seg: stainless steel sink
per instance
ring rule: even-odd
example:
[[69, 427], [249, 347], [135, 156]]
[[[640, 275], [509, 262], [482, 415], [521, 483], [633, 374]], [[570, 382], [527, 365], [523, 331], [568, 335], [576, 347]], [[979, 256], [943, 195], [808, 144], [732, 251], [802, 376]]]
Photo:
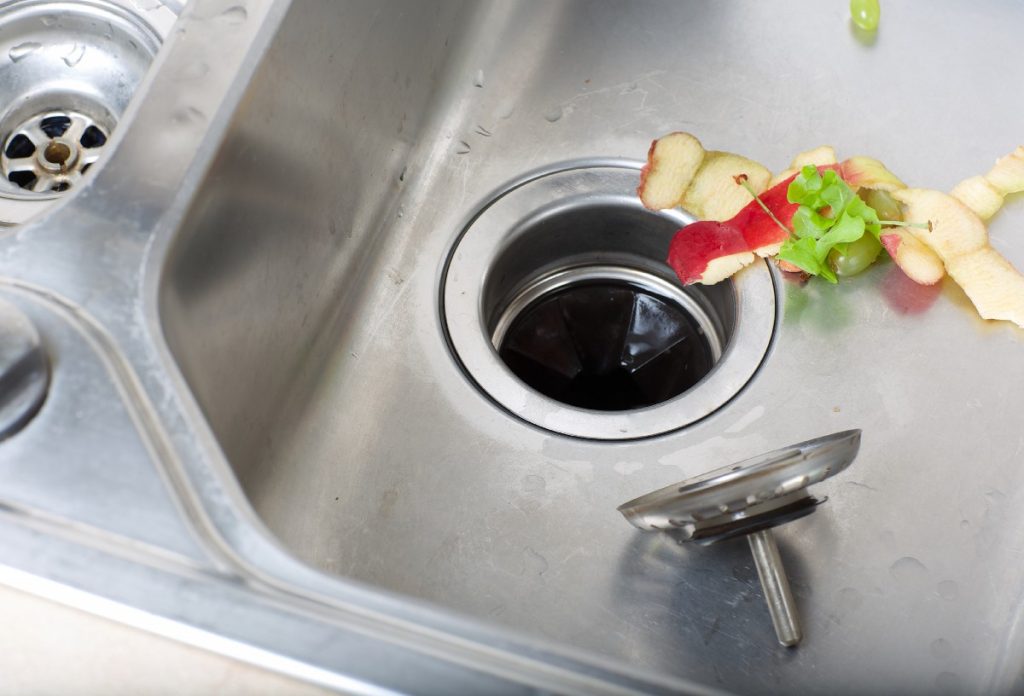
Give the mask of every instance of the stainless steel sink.
[[[714, 378], [729, 388], [677, 422], [624, 415], [586, 421], [574, 437], [553, 401], [518, 406], [493, 390], [477, 369], [504, 374], [496, 351], [468, 362], [452, 333], [492, 338], [491, 311], [445, 312], [453, 255], [467, 229], [511, 193], [551, 176], [592, 177], [611, 216], [634, 205], [627, 185], [653, 137], [672, 130], [693, 131], [707, 147], [743, 153], [779, 171], [797, 151], [829, 142], [843, 155], [877, 155], [910, 184], [947, 190], [1019, 144], [1022, 66], [1014, 57], [1023, 9], [1009, 4], [887, 5], [874, 39], [853, 32], [843, 5], [640, 2], [221, 2], [193, 0], [107, 166], [67, 205], [0, 242], [0, 290], [32, 319], [52, 352], [53, 384], [48, 401], [22, 433], [0, 445], [0, 464], [12, 482], [1, 529], [11, 551], [9, 583], [45, 577], [173, 622], [148, 626], [342, 688], [443, 692], [494, 690], [820, 692], [1010, 691], [1021, 687], [1021, 538], [1020, 330], [976, 319], [964, 295], [947, 280], [938, 297], [916, 298], [890, 263], [839, 286], [790, 284], [765, 264], [698, 301], [722, 324], [723, 357], [703, 383], [655, 408], [689, 407]], [[699, 553], [625, 525], [615, 507], [650, 490], [780, 446], [849, 427], [864, 429], [860, 458], [848, 472], [819, 486], [830, 505], [777, 534], [806, 628], [797, 650], [776, 647], [751, 560], [742, 542]], [[1017, 198], [990, 225], [994, 245], [1024, 268]], [[92, 576], [30, 550], [54, 539], [108, 558]], [[554, 185], [534, 203], [555, 206], [576, 190]], [[494, 268], [466, 284], [487, 296]], [[511, 231], [536, 210], [508, 216]], [[32, 472], [17, 467], [26, 457], [43, 462]]]

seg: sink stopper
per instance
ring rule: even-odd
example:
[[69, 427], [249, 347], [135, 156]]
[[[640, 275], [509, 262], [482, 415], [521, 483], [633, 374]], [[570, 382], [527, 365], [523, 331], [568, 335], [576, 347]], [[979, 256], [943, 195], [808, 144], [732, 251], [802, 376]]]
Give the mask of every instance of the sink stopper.
[[778, 640], [783, 646], [796, 646], [802, 636], [794, 600], [771, 528], [810, 514], [824, 499], [815, 499], [806, 488], [844, 470], [855, 458], [859, 450], [861, 430], [847, 430], [772, 451], [647, 494], [621, 505], [618, 509], [630, 523], [642, 530], [672, 532], [683, 540], [705, 545], [739, 536], [746, 536], [753, 555]]
[[12, 436], [31, 420], [44, 401], [48, 390], [50, 375], [49, 362], [37, 332], [29, 320], [15, 306], [0, 299], [0, 441]]

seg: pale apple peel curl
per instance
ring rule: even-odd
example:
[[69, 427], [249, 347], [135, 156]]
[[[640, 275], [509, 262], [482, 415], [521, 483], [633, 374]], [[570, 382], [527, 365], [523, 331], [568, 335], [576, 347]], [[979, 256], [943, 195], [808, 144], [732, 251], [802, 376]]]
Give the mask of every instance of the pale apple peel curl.
[[[950, 195], [926, 189], [906, 189], [892, 193], [893, 197], [904, 204], [907, 217], [928, 219], [932, 224], [931, 231], [909, 230], [914, 237], [940, 257], [949, 275], [960, 285], [983, 319], [1009, 321], [1024, 329], [1024, 276], [992, 246], [982, 216], [994, 214], [1002, 204], [1002, 198], [1006, 195], [1024, 190], [1024, 148], [1018, 147], [1012, 154], [999, 160], [991, 172], [983, 177], [973, 177], [960, 183]], [[990, 188], [999, 194], [999, 205], [993, 206], [990, 195], [977, 193], [983, 188]]]

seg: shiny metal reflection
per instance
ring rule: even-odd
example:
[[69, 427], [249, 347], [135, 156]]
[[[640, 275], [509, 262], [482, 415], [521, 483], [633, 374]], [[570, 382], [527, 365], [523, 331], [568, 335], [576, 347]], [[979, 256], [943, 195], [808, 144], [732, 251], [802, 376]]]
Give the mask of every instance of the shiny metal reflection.
[[806, 488], [846, 469], [859, 452], [861, 430], [848, 430], [779, 449], [658, 490], [625, 503], [618, 508], [630, 523], [644, 531], [671, 531], [684, 540], [707, 544], [738, 536], [746, 536], [752, 552], [778, 640], [783, 646], [792, 647], [799, 643], [802, 636], [796, 605], [771, 528], [811, 513], [820, 502], [809, 495]]

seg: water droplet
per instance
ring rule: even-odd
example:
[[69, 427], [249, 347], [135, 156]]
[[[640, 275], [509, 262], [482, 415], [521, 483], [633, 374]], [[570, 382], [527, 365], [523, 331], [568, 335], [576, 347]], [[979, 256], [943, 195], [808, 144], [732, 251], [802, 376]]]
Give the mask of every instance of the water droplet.
[[80, 63], [86, 51], [86, 47], [81, 44], [75, 43], [67, 54], [63, 56], [63, 60], [68, 67], [74, 67]]
[[959, 598], [959, 589], [957, 583], [951, 580], [945, 580], [938, 583], [937, 590], [939, 596], [948, 601], [953, 601]]
[[184, 125], [201, 122], [205, 119], [205, 114], [197, 108], [191, 107], [184, 107], [174, 111], [172, 115], [173, 120], [177, 123]]
[[863, 603], [864, 599], [862, 593], [851, 587], [847, 587], [840, 590], [839, 595], [839, 603], [842, 607], [852, 611], [858, 609]]
[[404, 216], [404, 207], [400, 206], [397, 212], [397, 217], [399, 218], [403, 218]]
[[996, 490], [990, 490], [985, 494], [989, 501], [994, 505], [998, 505], [1004, 502], [1007, 496], [1002, 491]]
[[965, 530], [969, 529], [971, 525], [969, 521], [965, 519], [964, 519], [959, 522], [960, 529]]
[[9, 51], [9, 56], [12, 62], [16, 63], [22, 60], [41, 48], [43, 46], [39, 43], [30, 41], [21, 43], [13, 47]]
[[543, 576], [545, 572], [549, 569], [549, 564], [546, 558], [531, 547], [526, 547], [524, 550], [524, 571], [539, 576]]
[[208, 64], [202, 61], [198, 61], [187, 64], [178, 71], [178, 80], [194, 80], [201, 79], [209, 73], [210, 67]]
[[246, 9], [240, 5], [236, 5], [229, 8], [217, 16], [217, 20], [228, 25], [236, 25], [244, 23], [248, 19], [248, 14]]
[[911, 582], [920, 580], [927, 575], [927, 567], [914, 557], [907, 556], [899, 559], [890, 566], [890, 573], [892, 577], [898, 580]]
[[645, 468], [643, 462], [635, 461], [627, 461], [625, 462], [618, 462], [612, 467], [616, 472], [622, 475], [630, 475]]
[[514, 101], [509, 101], [499, 109], [498, 114], [499, 119], [504, 120], [508, 120], [514, 114], [516, 105]]
[[484, 87], [484, 73], [482, 69], [477, 71], [474, 80], [474, 85], [479, 88]]
[[950, 672], [942, 672], [935, 678], [935, 687], [943, 692], [958, 693], [962, 691], [962, 685], [961, 680], [957, 674]]
[[471, 150], [471, 146], [465, 141], [460, 141], [456, 147], [456, 154], [463, 155], [468, 154]]
[[546, 480], [541, 476], [532, 474], [525, 476], [522, 480], [522, 489], [524, 493], [531, 494], [543, 494], [546, 487]]
[[44, 15], [41, 19], [42, 24], [47, 27], [51, 27], [55, 25], [57, 21], [57, 17], [53, 15]]
[[163, 3], [159, 0], [132, 0], [132, 4], [138, 9], [144, 11], [148, 11], [157, 9], [161, 7]]
[[947, 640], [943, 638], [938, 638], [930, 644], [929, 651], [932, 656], [940, 660], [947, 660], [951, 658], [953, 654], [953, 648], [951, 643]]
[[547, 121], [551, 123], [555, 123], [561, 119], [563, 115], [563, 110], [561, 106], [555, 106], [544, 113], [543, 117]]

